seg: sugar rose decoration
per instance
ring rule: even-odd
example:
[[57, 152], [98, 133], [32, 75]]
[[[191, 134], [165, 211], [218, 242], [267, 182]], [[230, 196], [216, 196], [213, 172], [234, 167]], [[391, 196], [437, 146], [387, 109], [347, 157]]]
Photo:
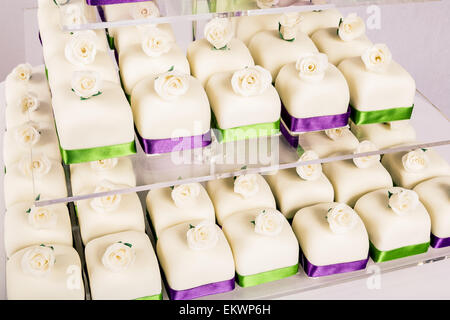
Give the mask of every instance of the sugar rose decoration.
[[40, 140], [41, 134], [40, 136], [39, 128], [38, 124], [34, 122], [30, 121], [16, 128], [14, 134], [16, 142], [23, 147], [29, 148], [37, 144]]
[[41, 245], [26, 250], [21, 260], [21, 264], [23, 272], [31, 275], [37, 277], [44, 277], [48, 275], [52, 270], [54, 266], [55, 262], [55, 256], [53, 247], [49, 247]]
[[136, 254], [132, 244], [120, 242], [109, 245], [102, 256], [102, 264], [108, 269], [113, 272], [123, 272], [131, 266], [135, 260]]
[[343, 234], [349, 231], [354, 228], [358, 221], [358, 217], [354, 210], [349, 207], [348, 205], [344, 204], [339, 204], [329, 209], [326, 218], [328, 222], [330, 228], [333, 233], [338, 234]]
[[[375, 164], [375, 163], [380, 161], [380, 155], [372, 155], [370, 156], [366, 156], [354, 158], [353, 159], [354, 164], [359, 168], [368, 168]], [[373, 142], [367, 140], [360, 142], [360, 143], [354, 153], [355, 154], [377, 151], [378, 149], [376, 145]]]
[[344, 132], [347, 128], [348, 127], [339, 127], [341, 128], [337, 128], [329, 129], [325, 130], [325, 135], [326, 133], [327, 137], [334, 141], [338, 140], [343, 136]]
[[34, 206], [27, 210], [28, 223], [34, 228], [39, 230], [48, 229], [55, 227], [57, 223], [57, 216], [51, 208], [47, 207], [36, 207]]
[[229, 43], [233, 37], [233, 28], [231, 22], [226, 18], [214, 18], [205, 25], [204, 31], [204, 35], [206, 39], [214, 48], [218, 50], [222, 50], [227, 49]]
[[131, 8], [130, 13], [133, 19], [142, 19], [155, 18], [160, 16], [160, 12], [159, 9], [154, 2], [150, 1], [144, 3], [134, 4]]
[[169, 71], [169, 72], [162, 74], [155, 78], [154, 85], [154, 90], [163, 100], [172, 101], [186, 94], [189, 89], [189, 75], [181, 73], [177, 71]]
[[390, 208], [398, 215], [404, 215], [416, 209], [419, 204], [419, 199], [418, 194], [414, 191], [401, 188], [395, 188], [395, 189], [388, 191], [389, 204], [389, 208]]
[[297, 35], [297, 34], [302, 17], [297, 13], [285, 13], [280, 17], [279, 26], [279, 32], [280, 36], [283, 40], [290, 41], [294, 41]]
[[264, 209], [258, 214], [253, 222], [255, 227], [254, 226], [254, 231], [259, 234], [267, 236], [276, 236], [282, 231], [283, 225], [285, 219], [283, 215], [278, 211], [274, 209]]
[[150, 57], [158, 57], [164, 54], [169, 52], [172, 48], [174, 43], [171, 35], [165, 31], [155, 26], [150, 26], [144, 29], [142, 38], [141, 47], [145, 54]]
[[36, 94], [32, 93], [33, 92], [28, 92], [21, 97], [18, 102], [20, 109], [23, 113], [36, 111], [39, 107], [40, 103]]
[[[316, 164], [310, 164], [302, 166], [297, 167], [296, 170], [297, 173], [301, 179], [309, 181], [316, 180], [321, 176], [322, 172], [322, 167], [320, 163]], [[301, 162], [310, 161], [319, 159], [319, 156], [313, 151], [307, 151], [300, 157], [299, 162]]]
[[69, 4], [60, 8], [61, 18], [61, 24], [64, 26], [75, 26], [87, 23], [87, 20], [84, 14], [84, 12], [83, 7], [79, 4]]
[[360, 37], [365, 34], [366, 27], [364, 21], [355, 13], [350, 13], [345, 19], [341, 19], [338, 29], [337, 33], [341, 40], [346, 41], [351, 41], [356, 39]]
[[[111, 212], [115, 210], [119, 207], [121, 200], [121, 194], [115, 195], [109, 195], [101, 197], [97, 197], [90, 201], [91, 208], [95, 211], [99, 213], [106, 213]], [[95, 189], [94, 193], [98, 193], [109, 192], [113, 190], [117, 189], [117, 186], [107, 180], [103, 180]]]
[[36, 154], [31, 158], [28, 156], [24, 156], [19, 162], [19, 168], [24, 176], [29, 177], [33, 176], [40, 178], [46, 175], [50, 171], [52, 164], [48, 157], [43, 154]]
[[259, 66], [255, 66], [253, 67], [248, 67], [241, 70], [236, 71], [233, 75], [231, 80], [231, 84], [234, 92], [239, 95], [246, 97], [261, 95], [263, 93], [271, 86], [272, 80], [271, 75], [269, 71]]
[[361, 58], [365, 66], [368, 71], [378, 72], [380, 73], [385, 71], [392, 61], [392, 55], [388, 47], [384, 44], [376, 44], [370, 48], [365, 51]]
[[310, 53], [312, 54], [307, 54], [300, 56], [296, 63], [296, 69], [298, 70], [300, 78], [306, 81], [314, 82], [321, 81], [324, 77], [329, 64], [327, 55], [322, 53]]
[[201, 186], [200, 184], [196, 183], [188, 183], [190, 184], [185, 184], [174, 187], [171, 193], [171, 197], [177, 207], [181, 208], [193, 204], [194, 200], [197, 199], [200, 194]]
[[426, 149], [418, 149], [413, 151], [409, 152], [402, 157], [402, 163], [404, 168], [407, 172], [416, 173], [420, 172], [426, 168], [429, 162]]
[[102, 160], [94, 161], [90, 163], [92, 169], [96, 171], [105, 171], [110, 170], [116, 167], [118, 163], [118, 159], [116, 158], [109, 158], [111, 159], [106, 159]]
[[68, 61], [74, 65], [79, 66], [84, 66], [93, 63], [95, 59], [97, 51], [95, 40], [96, 36], [95, 32], [91, 30], [87, 31], [78, 32], [71, 37], [71, 38], [67, 43], [65, 47], [65, 56]]
[[32, 67], [30, 64], [26, 63], [27, 64], [20, 64], [13, 69], [12, 74], [16, 80], [18, 80], [22, 82], [28, 82], [30, 79], [32, 75]]
[[266, 9], [271, 8], [279, 3], [279, 0], [256, 0], [256, 5], [261, 9]]
[[81, 100], [86, 100], [92, 97], [100, 95], [101, 93], [103, 82], [100, 73], [92, 71], [75, 71], [72, 76], [71, 84], [72, 86], [72, 90], [76, 95], [80, 97]]
[[190, 227], [187, 233], [187, 242], [190, 249], [195, 250], [205, 250], [210, 249], [215, 247], [219, 239], [219, 235], [218, 228], [213, 222], [207, 221], [203, 221], [198, 224], [194, 226], [190, 224]]
[[257, 174], [246, 174], [237, 177], [234, 182], [234, 192], [239, 194], [244, 198], [249, 198], [257, 194], [259, 190], [258, 179], [258, 178]]

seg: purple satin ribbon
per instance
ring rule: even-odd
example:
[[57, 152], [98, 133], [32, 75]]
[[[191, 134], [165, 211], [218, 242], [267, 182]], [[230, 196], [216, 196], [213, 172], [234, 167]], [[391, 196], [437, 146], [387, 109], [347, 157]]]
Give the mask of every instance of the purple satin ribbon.
[[280, 122], [280, 130], [282, 134], [288, 142], [292, 147], [297, 148], [299, 143], [299, 139], [298, 135], [291, 135], [286, 128], [283, 122]]
[[446, 238], [440, 238], [432, 234], [431, 235], [431, 243], [430, 243], [433, 248], [440, 248], [449, 247], [450, 245], [450, 237]]
[[38, 35], [38, 36], [41, 46], [43, 45], [41, 35], [39, 30]]
[[168, 153], [176, 151], [180, 151], [206, 147], [211, 144], [211, 131], [209, 131], [203, 135], [199, 135], [186, 137], [163, 139], [145, 139], [141, 137], [136, 129], [136, 134], [144, 152], [147, 154], [157, 154]]
[[362, 260], [345, 263], [341, 263], [337, 264], [322, 266], [316, 266], [309, 262], [302, 252], [301, 254], [301, 263], [306, 274], [310, 277], [319, 277], [326, 276], [343, 273], [351, 272], [359, 270], [365, 269], [368, 262], [369, 258]]
[[288, 129], [292, 132], [305, 132], [318, 131], [342, 127], [348, 125], [348, 121], [351, 113], [351, 108], [349, 107], [347, 112], [342, 114], [334, 115], [313, 117], [307, 118], [296, 118], [290, 115], [286, 109], [284, 105], [282, 105], [281, 116]]
[[106, 22], [106, 18], [105, 13], [102, 7], [100, 6], [98, 6], [97, 9], [98, 12], [101, 20], [102, 22]]
[[226, 292], [234, 290], [235, 286], [235, 278], [233, 277], [232, 279], [224, 281], [212, 283], [204, 285], [190, 289], [184, 290], [175, 290], [171, 288], [167, 285], [168, 293], [171, 300], [189, 300], [204, 296], [217, 294]]
[[86, 0], [86, 3], [89, 5], [94, 6], [103, 5], [118, 4], [127, 3], [131, 3], [147, 1], [149, 0]]

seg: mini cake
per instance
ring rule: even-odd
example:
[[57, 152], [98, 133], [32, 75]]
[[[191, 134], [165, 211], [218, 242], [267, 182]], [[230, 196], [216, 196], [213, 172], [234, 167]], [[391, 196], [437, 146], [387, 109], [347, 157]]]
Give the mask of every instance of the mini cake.
[[351, 119], [357, 125], [364, 124], [390, 122], [410, 119], [413, 110], [416, 87], [414, 80], [408, 72], [396, 62], [392, 60], [392, 55], [386, 45], [382, 44], [376, 44], [365, 51], [359, 56], [343, 60], [338, 67], [344, 75], [348, 83], [350, 90], [350, 102], [352, 110]]
[[200, 82], [192, 76], [174, 71], [161, 74], [157, 77], [151, 76], [145, 78], [136, 85], [131, 96], [131, 104], [138, 138], [145, 153], [150, 154], [157, 154], [188, 149], [204, 147], [211, 143], [210, 128], [211, 114], [207, 95]]
[[269, 208], [265, 209], [255, 209], [237, 213], [228, 218], [223, 225], [223, 231], [229, 242], [233, 253], [236, 268], [237, 282], [241, 287], [247, 287], [277, 280], [294, 275], [298, 272], [299, 250], [298, 244], [294, 233], [285, 217], [275, 209]]
[[370, 241], [370, 254], [372, 259], [376, 262], [383, 262], [405, 257], [426, 252], [430, 243], [430, 235], [431, 225], [430, 218], [424, 206], [419, 200], [417, 193], [413, 191], [397, 187], [395, 188], [380, 189], [369, 193], [360, 198], [355, 205], [355, 210], [364, 222], [368, 232]]
[[208, 181], [206, 184], [206, 189], [214, 205], [217, 221], [219, 225], [223, 224], [226, 218], [237, 212], [253, 209], [266, 208], [276, 208], [275, 199], [268, 184], [260, 174], [247, 174], [232, 178], [221, 179]]
[[[264, 176], [269, 184], [274, 195], [279, 209], [288, 219], [292, 219], [297, 211], [302, 208], [323, 202], [332, 202], [334, 199], [334, 192], [333, 187], [327, 178], [322, 172], [322, 165], [320, 163], [301, 166], [291, 169], [279, 170], [276, 174]], [[307, 151], [300, 157], [299, 162], [315, 160], [319, 159], [318, 155], [313, 151]]]
[[[115, 48], [119, 54], [126, 51], [130, 48], [138, 46], [142, 46], [142, 41], [144, 37], [148, 34], [155, 25], [137, 25], [135, 26], [130, 26], [118, 28], [116, 29], [114, 39]], [[177, 40], [170, 24], [158, 24], [157, 27], [159, 30], [163, 31], [165, 36], [169, 37], [173, 43]]]
[[4, 162], [7, 167], [12, 164], [16, 163], [24, 156], [29, 155], [31, 150], [35, 153], [40, 153], [45, 154], [50, 158], [58, 162], [61, 162], [61, 157], [58, 145], [58, 141], [55, 128], [53, 123], [38, 123], [30, 121], [19, 126], [13, 127], [5, 132], [3, 140], [3, 150]]
[[48, 158], [45, 154], [36, 153], [32, 155], [32, 159], [29, 154], [24, 156], [17, 163], [9, 166], [4, 178], [4, 188], [5, 204], [7, 209], [14, 204], [20, 202], [30, 202], [36, 200], [42, 200], [67, 197], [66, 181], [63, 167], [59, 162]]
[[237, 39], [233, 38], [233, 30], [231, 22], [226, 18], [216, 18], [207, 23], [204, 30], [205, 39], [200, 39], [193, 42], [189, 45], [187, 52], [187, 57], [190, 64], [192, 75], [201, 81], [202, 85], [205, 85], [211, 75], [221, 72], [233, 71], [247, 67], [254, 66], [254, 61], [248, 49], [242, 41]]
[[208, 194], [202, 185], [198, 183], [192, 183], [168, 188], [163, 188], [153, 189], [148, 192], [146, 200], [148, 213], [150, 217], [155, 237], [158, 237], [161, 232], [168, 228], [178, 224], [192, 220], [206, 220], [215, 223], [215, 214], [213, 205]]
[[[143, 210], [138, 195], [135, 193], [111, 195], [76, 202], [76, 207], [83, 243], [86, 244], [93, 239], [109, 234], [123, 231], [132, 230], [143, 232], [145, 231], [145, 226]], [[91, 189], [89, 193], [95, 193], [106, 192], [121, 189], [122, 186], [113, 184], [105, 179], [98, 185]]]
[[119, 158], [114, 158], [85, 163], [75, 164], [70, 166], [71, 183], [73, 195], [80, 195], [87, 192], [91, 187], [99, 184], [103, 180], [107, 180], [115, 184], [124, 185], [131, 187], [136, 186], [136, 177], [133, 169], [133, 165], [131, 159], [127, 157], [123, 157]]
[[322, 29], [333, 28], [338, 28], [340, 21], [343, 17], [341, 13], [336, 9], [330, 9], [326, 10], [317, 10], [306, 12], [300, 12], [300, 19], [299, 30], [310, 37], [315, 31]]
[[299, 27], [300, 19], [298, 13], [291, 13], [280, 16], [279, 25], [279, 30], [268, 30], [259, 32], [252, 37], [249, 45], [249, 49], [254, 59], [256, 64], [261, 66], [270, 71], [274, 82], [279, 72], [284, 65], [297, 61], [298, 57], [302, 55], [318, 53], [318, 50], [310, 38], [305, 34], [299, 31]]
[[322, 203], [299, 210], [296, 214], [293, 221], [292, 226], [301, 248], [301, 262], [307, 276], [312, 277], [318, 277], [355, 271], [365, 269], [368, 261], [369, 249], [369, 237], [363, 222], [356, 212], [344, 203]]
[[418, 149], [408, 152], [400, 152], [387, 154], [383, 156], [382, 163], [392, 177], [395, 185], [405, 188], [412, 189], [418, 184], [429, 179], [441, 176], [450, 175], [450, 167], [446, 160], [440, 156], [437, 152], [432, 149]]
[[[351, 160], [336, 161], [323, 164], [323, 171], [333, 185], [335, 194], [335, 201], [345, 203], [352, 207], [361, 196], [369, 192], [379, 189], [392, 187], [393, 183], [391, 177], [386, 169], [380, 164], [380, 155], [373, 155], [369, 156], [357, 157]], [[378, 151], [376, 147], [372, 142], [367, 140], [359, 144], [354, 153], [357, 155], [362, 153]]]
[[270, 73], [262, 67], [257, 66], [246, 68], [233, 72], [216, 73], [209, 78], [205, 88], [210, 102], [213, 115], [213, 128], [215, 128], [217, 139], [221, 142], [226, 142], [266, 136], [276, 135], [279, 131], [279, 123], [281, 108], [281, 103], [276, 89], [272, 86]]
[[301, 55], [296, 63], [290, 63], [284, 66], [279, 73], [275, 85], [280, 95], [283, 105], [281, 116], [284, 124], [290, 132], [298, 133], [323, 130], [347, 126], [350, 114], [348, 106], [350, 99], [349, 90], [345, 79], [338, 69], [329, 63], [326, 55], [319, 53], [313, 54]]
[[91, 241], [87, 244], [85, 249], [86, 263], [91, 293], [93, 300], [129, 300], [133, 299], [142, 300], [162, 300], [162, 292], [161, 277], [157, 259], [150, 240], [144, 232], [128, 231], [104, 236]]
[[362, 125], [356, 125], [350, 120], [350, 126], [351, 130], [359, 140], [370, 140], [380, 149], [384, 149], [399, 145], [407, 144], [416, 141], [416, 133], [412, 125], [410, 125], [408, 120], [401, 121], [397, 121], [386, 123], [378, 123]]
[[63, 161], [68, 164], [100, 160], [108, 158], [124, 156], [136, 153], [134, 138], [134, 130], [132, 112], [120, 85], [109, 81], [103, 81], [99, 73], [88, 71], [73, 73], [72, 87], [68, 86], [55, 91], [53, 97], [53, 104], [55, 119]]
[[156, 246], [157, 255], [167, 283], [166, 287], [170, 300], [186, 300], [233, 290], [235, 286], [235, 269], [232, 251], [221, 229], [216, 225], [209, 221], [194, 220], [189, 223], [182, 223], [166, 229], [161, 233]]
[[46, 245], [45, 244], [28, 247], [17, 252], [10, 257], [6, 263], [6, 288], [8, 300], [84, 300], [85, 296], [84, 287], [82, 277], [80, 257], [73, 247], [62, 245]]
[[235, 28], [235, 32], [236, 38], [242, 40], [247, 46], [252, 38], [256, 33], [266, 30], [271, 30], [275, 31], [278, 30], [280, 15], [276, 14], [269, 15], [245, 16], [240, 17], [236, 17], [231, 20]]
[[345, 59], [355, 57], [360, 57], [366, 50], [372, 46], [372, 43], [365, 34], [365, 30], [366, 30], [364, 21], [354, 13], [348, 15], [345, 19], [341, 19], [337, 28], [333, 27], [318, 30], [312, 34], [311, 38], [319, 50], [319, 51], [328, 55], [330, 63], [337, 65]]
[[29, 246], [42, 243], [51, 243], [72, 246], [72, 232], [68, 208], [65, 204], [59, 204], [43, 207], [35, 207], [32, 202], [21, 202], [9, 207], [5, 215], [4, 234], [6, 256], [9, 257], [15, 252]]
[[431, 246], [435, 248], [450, 247], [450, 199], [449, 195], [450, 185], [450, 176], [445, 176], [443, 177], [439, 177], [428, 180], [417, 185], [414, 190], [418, 195], [420, 200], [425, 207], [431, 219]]

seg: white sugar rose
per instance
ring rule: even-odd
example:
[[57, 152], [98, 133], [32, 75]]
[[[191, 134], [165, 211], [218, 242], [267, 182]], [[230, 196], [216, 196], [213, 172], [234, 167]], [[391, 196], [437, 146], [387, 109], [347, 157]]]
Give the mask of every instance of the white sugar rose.
[[255, 228], [254, 226], [254, 231], [259, 234], [269, 236], [276, 236], [282, 231], [283, 225], [285, 218], [281, 213], [274, 209], [263, 209], [256, 217], [254, 222]]
[[191, 205], [194, 201], [199, 195], [200, 194], [201, 186], [199, 183], [192, 183], [188, 184], [181, 185], [174, 187], [171, 193], [171, 197], [174, 202], [176, 206], [182, 208], [182, 207]]
[[44, 176], [50, 171], [52, 164], [48, 157], [43, 154], [37, 154], [33, 155], [32, 159], [28, 156], [24, 156], [19, 162], [19, 168], [24, 176], [29, 177], [33, 176], [40, 178]]
[[[109, 195], [101, 197], [97, 197], [90, 201], [90, 205], [96, 212], [101, 213], [111, 212], [115, 210], [119, 207], [121, 201], [121, 197], [120, 193], [115, 195]], [[118, 188], [109, 181], [104, 180], [96, 187], [94, 193], [110, 192]]]
[[[317, 164], [311, 164], [297, 167], [296, 169], [298, 176], [304, 180], [310, 181], [315, 180], [317, 180], [320, 176], [321, 178], [322, 171], [322, 167], [320, 163]], [[310, 161], [319, 159], [319, 156], [314, 151], [310, 150], [303, 153], [299, 160], [299, 162]]]
[[307, 54], [300, 56], [296, 63], [296, 68], [299, 72], [299, 77], [304, 80], [313, 82], [320, 81], [324, 78], [326, 70], [328, 69], [329, 64], [327, 55], [322, 53], [310, 53], [312, 54]]
[[142, 19], [155, 18], [160, 16], [160, 12], [159, 9], [154, 2], [150, 1], [147, 1], [149, 2], [134, 4], [131, 8], [130, 13], [133, 19]]
[[299, 14], [299, 13], [294, 12], [296, 13], [286, 13], [281, 16], [279, 22], [279, 31], [282, 39], [284, 40], [291, 41], [295, 39], [296, 38], [299, 27], [300, 21], [301, 23], [302, 18]]
[[145, 31], [142, 38], [141, 46], [145, 54], [150, 57], [158, 57], [164, 54], [169, 52], [172, 48], [174, 44], [173, 39], [171, 35], [165, 31], [155, 26], [149, 26]]
[[36, 94], [29, 92], [20, 97], [19, 102], [18, 102], [20, 109], [23, 113], [36, 111], [39, 107], [40, 103]]
[[246, 174], [236, 177], [236, 178], [234, 182], [234, 192], [239, 194], [243, 197], [245, 198], [249, 198], [257, 194], [259, 190], [258, 179], [258, 175], [256, 174]]
[[31, 147], [35, 145], [39, 142], [41, 136], [39, 131], [39, 127], [38, 124], [31, 121], [28, 122], [16, 128], [14, 134], [16, 142], [20, 145], [24, 147]]
[[365, 66], [368, 71], [379, 72], [384, 72], [392, 61], [392, 55], [388, 47], [384, 44], [376, 44], [370, 48], [365, 51], [361, 57], [362, 60]]
[[54, 251], [52, 247], [48, 247], [41, 245], [26, 250], [22, 258], [21, 263], [22, 269], [24, 273], [29, 274], [36, 277], [43, 277], [48, 275], [52, 270], [54, 266], [55, 262], [55, 256]]
[[329, 226], [333, 233], [339, 234], [343, 234], [349, 231], [354, 228], [358, 221], [358, 217], [354, 210], [347, 205], [341, 203], [330, 209], [327, 214], [326, 218], [329, 224]]
[[65, 56], [68, 61], [74, 65], [78, 66], [82, 66], [94, 63], [97, 51], [95, 40], [96, 35], [94, 31], [89, 30], [87, 31], [78, 32], [72, 36], [70, 40], [66, 43], [65, 50]]
[[213, 222], [207, 221], [203, 221], [195, 226], [190, 225], [190, 228], [187, 233], [187, 242], [190, 249], [195, 250], [205, 250], [210, 249], [215, 247], [219, 239], [219, 235], [218, 228]]
[[338, 34], [342, 41], [351, 41], [360, 37], [365, 34], [366, 27], [364, 21], [355, 13], [350, 13], [345, 19], [341, 20], [338, 30]]
[[264, 9], [268, 9], [271, 8], [279, 3], [279, 0], [256, 0], [256, 5], [257, 3], [258, 8]]
[[189, 75], [184, 74], [176, 71], [171, 71], [160, 75], [155, 79], [154, 84], [154, 89], [159, 96], [164, 100], [174, 100], [186, 94], [189, 89]]
[[108, 246], [104, 253], [102, 257], [102, 262], [104, 266], [108, 269], [113, 272], [120, 272], [124, 271], [128, 268], [134, 263], [136, 255], [135, 251], [130, 243], [125, 243], [119, 242]]
[[[371, 167], [375, 163], [380, 161], [380, 156], [379, 154], [377, 155], [365, 156], [361, 157], [353, 158], [353, 161], [355, 165], [359, 168], [367, 168]], [[377, 151], [378, 149], [376, 145], [370, 141], [366, 140], [361, 142], [360, 142], [357, 148], [354, 153], [355, 154]]]
[[69, 4], [64, 6], [60, 8], [61, 18], [61, 22], [62, 26], [71, 27], [76, 26], [87, 23], [87, 21], [83, 8], [80, 4]]
[[389, 200], [389, 206], [395, 213], [399, 215], [403, 215], [408, 213], [416, 209], [419, 204], [419, 199], [418, 194], [414, 191], [401, 188], [395, 188], [388, 192]]
[[102, 160], [94, 161], [90, 163], [91, 167], [94, 171], [105, 171], [110, 170], [116, 167], [118, 163], [118, 159], [116, 158], [109, 158], [111, 159], [106, 159]]
[[239, 95], [246, 97], [260, 95], [266, 91], [271, 85], [272, 81], [271, 75], [269, 71], [259, 66], [250, 67], [239, 70], [234, 73], [231, 80], [231, 84], [234, 92]]
[[329, 129], [325, 130], [325, 135], [326, 133], [327, 137], [334, 141], [338, 140], [339, 139], [343, 136], [344, 130], [348, 127], [339, 127], [341, 128], [337, 128]]
[[26, 82], [31, 78], [32, 74], [32, 67], [30, 64], [26, 63], [27, 64], [20, 64], [13, 69], [12, 74], [16, 80], [23, 81], [21, 82]]
[[425, 150], [421, 149], [417, 149], [415, 150], [410, 152], [406, 154], [402, 157], [402, 163], [404, 168], [407, 172], [416, 173], [420, 172], [426, 168], [428, 164], [428, 157]]
[[206, 39], [214, 48], [219, 49], [225, 49], [233, 37], [233, 28], [231, 22], [226, 18], [214, 18], [205, 25], [204, 31], [204, 35]]
[[88, 99], [94, 96], [101, 94], [102, 86], [102, 79], [100, 73], [92, 71], [75, 71], [73, 73], [71, 83], [73, 92], [79, 97], [84, 99]]
[[36, 229], [40, 230], [45, 229], [49, 229], [55, 227], [57, 223], [57, 216], [54, 211], [47, 207], [37, 207], [33, 206], [27, 211], [28, 219], [29, 224]]

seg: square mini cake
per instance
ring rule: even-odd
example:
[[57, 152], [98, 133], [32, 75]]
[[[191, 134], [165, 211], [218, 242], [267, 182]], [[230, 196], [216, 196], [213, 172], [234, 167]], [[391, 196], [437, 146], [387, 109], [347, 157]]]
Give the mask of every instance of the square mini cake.
[[271, 77], [269, 72], [260, 66], [246, 68], [233, 72], [216, 73], [209, 78], [205, 88], [210, 102], [213, 115], [213, 127], [215, 131], [217, 139], [221, 142], [226, 142], [273, 135], [279, 133], [279, 123], [281, 108], [281, 104], [280, 99], [276, 90], [271, 83]]
[[276, 14], [271, 14], [269, 15], [245, 16], [239, 17], [235, 17], [231, 20], [235, 29], [235, 33], [236, 37], [244, 42], [248, 46], [251, 39], [255, 34], [261, 31], [267, 30], [271, 30], [275, 31], [278, 30], [278, 26], [280, 18], [280, 15]]
[[165, 276], [167, 292], [171, 300], [188, 300], [203, 296], [226, 292], [235, 289], [235, 269], [232, 251], [221, 229], [210, 221], [195, 220], [188, 223], [182, 223], [166, 229], [161, 233], [156, 246], [158, 259]]
[[299, 31], [299, 27], [300, 19], [298, 13], [291, 13], [280, 16], [279, 25], [279, 30], [267, 30], [256, 33], [251, 39], [249, 45], [249, 49], [253, 57], [256, 64], [261, 66], [270, 71], [274, 82], [280, 70], [285, 65], [296, 61], [300, 55], [318, 53], [318, 50], [310, 38], [305, 34]]
[[343, 17], [341, 13], [336, 9], [330, 9], [326, 10], [317, 10], [305, 12], [300, 12], [300, 17], [299, 30], [310, 37], [315, 31], [322, 29], [331, 28], [338, 28], [340, 22]]
[[42, 244], [25, 248], [17, 252], [10, 257], [6, 263], [6, 288], [8, 300], [84, 300], [85, 296], [84, 286], [82, 277], [80, 257], [74, 248], [64, 245]]
[[171, 227], [178, 224], [192, 220], [206, 220], [215, 223], [215, 216], [214, 207], [208, 194], [203, 186], [198, 183], [191, 183], [168, 188], [159, 188], [150, 190], [147, 195], [146, 201], [148, 213], [150, 217], [155, 237], [156, 237], [167, 228]]
[[[280, 170], [276, 173], [267, 175], [265, 177], [269, 184], [274, 195], [279, 209], [288, 219], [292, 219], [297, 211], [302, 208], [323, 202], [332, 202], [334, 199], [334, 192], [333, 187], [329, 180], [322, 172], [322, 165], [319, 163], [306, 165], [295, 168]], [[307, 151], [300, 157], [299, 162], [301, 162], [320, 159], [314, 151]]]
[[338, 66], [340, 70], [344, 75], [348, 83], [350, 90], [350, 102], [352, 110], [351, 119], [356, 125], [365, 124], [389, 122], [410, 119], [413, 110], [416, 87], [414, 80], [408, 72], [396, 62], [392, 60], [392, 55], [387, 46], [383, 44], [377, 44], [370, 47], [359, 56], [343, 60]]
[[365, 22], [354, 13], [348, 15], [345, 19], [341, 19], [337, 28], [333, 27], [317, 30], [310, 37], [320, 51], [328, 55], [330, 63], [337, 65], [343, 60], [348, 58], [361, 56], [366, 50], [372, 46], [372, 43], [365, 34]]
[[288, 130], [296, 133], [316, 131], [347, 126], [350, 114], [348, 105], [350, 100], [349, 90], [345, 78], [337, 68], [329, 63], [326, 55], [321, 53], [301, 55], [296, 63], [290, 63], [284, 66], [279, 73], [275, 84], [283, 104], [281, 117]]
[[4, 235], [6, 255], [8, 258], [15, 252], [29, 246], [44, 243], [51, 243], [72, 246], [72, 232], [68, 208], [65, 204], [59, 204], [43, 207], [35, 207], [32, 202], [21, 202], [9, 207], [5, 214], [4, 227]]
[[262, 208], [276, 208], [275, 199], [268, 184], [262, 176], [258, 174], [247, 174], [232, 178], [228, 178], [208, 181], [206, 184], [206, 189], [214, 205], [218, 224], [222, 225], [227, 218], [236, 212]]
[[[358, 157], [351, 160], [345, 160], [329, 162], [323, 164], [323, 171], [333, 185], [335, 194], [335, 201], [345, 203], [352, 207], [361, 196], [369, 192], [379, 189], [392, 187], [393, 183], [390, 175], [380, 162], [380, 155]], [[360, 143], [354, 153], [359, 154], [367, 152], [372, 152], [377, 150], [376, 145], [367, 140]]]
[[415, 149], [417, 150], [392, 153], [384, 155], [382, 161], [383, 166], [388, 170], [395, 184], [401, 187], [411, 189], [421, 182], [436, 177], [441, 176], [450, 175], [450, 166], [443, 157], [441, 157], [434, 149]]
[[12, 205], [19, 202], [30, 202], [36, 200], [42, 200], [67, 197], [67, 192], [65, 175], [64, 170], [59, 161], [52, 160], [43, 154], [38, 154], [24, 156], [15, 164], [8, 166], [7, 171], [4, 177], [4, 188], [5, 204], [7, 209]]
[[231, 22], [226, 18], [216, 18], [207, 23], [204, 29], [204, 34], [205, 38], [194, 41], [189, 46], [187, 52], [187, 57], [190, 64], [192, 75], [198, 79], [204, 86], [211, 75], [221, 72], [233, 71], [248, 67], [254, 66], [254, 61], [248, 49], [242, 41], [237, 39], [233, 38], [233, 28]]
[[418, 195], [420, 200], [427, 210], [431, 220], [431, 246], [435, 248], [450, 247], [450, 199], [449, 195], [450, 185], [450, 176], [442, 176], [444, 177], [439, 177], [428, 180], [419, 184], [413, 189]]
[[426, 252], [430, 243], [430, 238], [431, 224], [430, 217], [426, 209], [420, 201], [417, 193], [411, 190], [396, 187], [376, 190], [365, 195], [358, 200], [355, 206], [355, 210], [364, 222], [368, 232], [370, 241], [370, 254], [372, 259], [376, 262], [383, 262], [405, 257]]
[[278, 211], [271, 208], [265, 209], [255, 209], [236, 213], [227, 219], [223, 225], [223, 231], [230, 244], [233, 254], [236, 268], [237, 282], [241, 287], [246, 287], [253, 286], [291, 276], [298, 272], [299, 250], [298, 244], [294, 233], [291, 228], [286, 218]]
[[292, 223], [292, 227], [296, 235], [301, 248], [302, 254], [301, 260], [305, 273], [310, 277], [319, 277], [365, 269], [368, 261], [369, 249], [369, 241], [368, 234], [363, 222], [353, 209], [342, 203], [323, 203], [304, 208], [297, 212]]
[[211, 114], [208, 98], [199, 80], [189, 75], [176, 71], [172, 71], [156, 76], [150, 76], [145, 78], [136, 85], [131, 95], [131, 105], [134, 117], [137, 136], [145, 153], [150, 154], [159, 154], [209, 146], [211, 142], [210, 128]]
[[127, 157], [122, 157], [120, 158], [114, 158], [84, 163], [70, 165], [70, 170], [72, 191], [73, 195], [79, 195], [87, 193], [90, 188], [99, 184], [103, 180], [107, 180], [115, 184], [122, 185], [126, 185], [132, 187], [136, 186], [136, 177], [133, 169], [133, 165], [131, 159]]
[[149, 238], [144, 232], [130, 231], [107, 235], [93, 240], [88, 243], [85, 248], [86, 263], [91, 293], [93, 300], [162, 300], [162, 290], [161, 277], [156, 256]]

